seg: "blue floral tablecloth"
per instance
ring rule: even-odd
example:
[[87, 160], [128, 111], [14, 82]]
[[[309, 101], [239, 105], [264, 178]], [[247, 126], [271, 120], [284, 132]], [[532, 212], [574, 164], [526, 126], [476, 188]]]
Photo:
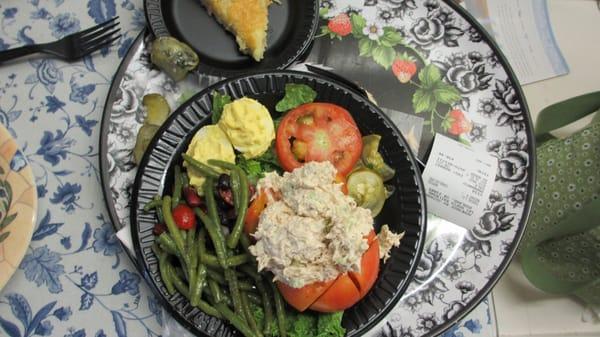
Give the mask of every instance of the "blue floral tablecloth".
[[[31, 336], [99, 337], [110, 336], [158, 336], [162, 334], [161, 309], [128, 258], [116, 237], [106, 211], [101, 189], [98, 156], [100, 123], [105, 99], [118, 64], [145, 23], [141, 0], [1, 0], [0, 5], [0, 51], [26, 44], [52, 41], [107, 20], [118, 14], [123, 36], [116, 44], [76, 63], [66, 63], [56, 59], [40, 57], [24, 59], [0, 65], [0, 120], [17, 140], [33, 168], [39, 200], [38, 222], [30, 247], [17, 272], [0, 293], [0, 336], [20, 337]], [[495, 325], [487, 301], [444, 335], [458, 337], [472, 335], [495, 336]]]

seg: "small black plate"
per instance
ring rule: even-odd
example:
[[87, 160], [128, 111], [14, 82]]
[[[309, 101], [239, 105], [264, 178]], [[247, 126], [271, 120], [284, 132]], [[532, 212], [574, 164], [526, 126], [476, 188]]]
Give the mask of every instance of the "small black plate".
[[155, 239], [152, 230], [156, 222], [156, 215], [152, 212], [144, 212], [143, 207], [155, 196], [169, 194], [173, 185], [173, 166], [181, 164], [181, 154], [186, 151], [189, 143], [198, 129], [210, 123], [211, 98], [210, 93], [214, 90], [227, 93], [235, 99], [245, 96], [255, 98], [273, 112], [275, 104], [283, 97], [285, 83], [302, 83], [311, 86], [318, 94], [315, 101], [335, 103], [349, 110], [363, 135], [378, 134], [382, 136], [380, 150], [386, 162], [396, 169], [396, 174], [390, 182], [396, 189], [386, 202], [382, 211], [375, 219], [375, 226], [378, 232], [381, 225], [388, 224], [394, 232], [406, 232], [399, 248], [393, 248], [390, 258], [381, 268], [377, 281], [369, 293], [358, 303], [344, 312], [343, 324], [347, 331], [347, 336], [360, 336], [384, 318], [402, 296], [414, 274], [421, 255], [426, 229], [426, 211], [424, 189], [416, 161], [405, 140], [391, 120], [372, 103], [355, 90], [337, 81], [314, 74], [289, 71], [278, 71], [248, 75], [222, 81], [204, 90], [190, 99], [174, 112], [159, 130], [149, 146], [139, 166], [132, 193], [131, 228], [135, 253], [145, 279], [161, 300], [163, 305], [176, 319], [193, 333], [218, 337], [240, 335], [235, 328], [192, 307], [182, 295], [168, 296], [159, 272], [156, 258], [151, 249]]
[[172, 36], [188, 44], [198, 53], [200, 60], [199, 71], [206, 74], [218, 76], [227, 76], [254, 71], [280, 69], [285, 68], [307, 53], [317, 29], [319, 20], [318, 9], [318, 0], [282, 0], [280, 5], [273, 3], [269, 8], [268, 44], [264, 59], [259, 62], [254, 61], [251, 57], [240, 53], [234, 36], [228, 32], [212, 17], [208, 13], [206, 9], [199, 0], [144, 0], [144, 6], [145, 14], [151, 31], [156, 36]]

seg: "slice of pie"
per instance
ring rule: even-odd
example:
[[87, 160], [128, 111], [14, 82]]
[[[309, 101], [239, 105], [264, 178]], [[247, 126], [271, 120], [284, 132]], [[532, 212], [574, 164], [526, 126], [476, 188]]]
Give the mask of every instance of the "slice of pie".
[[252, 56], [256, 61], [260, 61], [263, 57], [267, 41], [268, 15], [268, 8], [273, 0], [200, 0], [207, 9], [209, 13], [229, 31], [235, 35], [237, 43], [241, 52]]

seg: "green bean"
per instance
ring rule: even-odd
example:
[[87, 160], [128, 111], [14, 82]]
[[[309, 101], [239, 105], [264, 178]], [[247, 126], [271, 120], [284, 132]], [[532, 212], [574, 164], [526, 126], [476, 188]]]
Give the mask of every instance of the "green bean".
[[239, 169], [239, 167], [235, 165], [235, 164], [220, 160], [213, 159], [209, 159], [207, 164], [219, 167], [230, 171], [237, 170]]
[[[218, 289], [214, 290], [217, 291], [217, 296], [219, 296], [219, 302], [221, 302], [225, 303], [228, 307], [233, 308], [233, 303], [231, 298], [228, 293], [221, 288], [218, 284], [216, 284]], [[216, 302], [213, 296], [213, 294], [209, 285], [209, 291], [210, 299], [213, 304], [213, 306]]]
[[[214, 269], [208, 267], [207, 274], [208, 277], [216, 282], [221, 285], [225, 285], [228, 283], [227, 282], [224, 276], [218, 271]], [[254, 285], [248, 282], [243, 280], [239, 280], [239, 285], [241, 290], [252, 290], [254, 289]], [[240, 273], [236, 273], [238, 277], [242, 277], [244, 276]]]
[[246, 254], [239, 254], [237, 255], [231, 256], [227, 258], [226, 262], [227, 266], [232, 266], [230, 267], [242, 265], [251, 261], [252, 257], [250, 255]]
[[194, 283], [192, 283], [190, 288], [192, 289], [190, 296], [190, 301], [192, 306], [198, 306], [201, 296], [204, 284], [206, 283], [206, 278], [207, 270], [206, 266], [200, 264], [197, 269], [195, 278]]
[[225, 277], [220, 273], [214, 270], [215, 269], [208, 268], [207, 272], [207, 276], [218, 284], [225, 285], [226, 283]]
[[255, 261], [251, 261], [251, 263], [248, 263], [239, 267], [246, 276], [250, 277], [254, 283], [253, 284], [258, 292], [259, 294], [260, 292], [260, 288], [264, 288], [262, 283], [263, 279], [261, 275], [257, 270], [257, 265]]
[[174, 271], [177, 276], [181, 278], [186, 278], [185, 273], [182, 268], [178, 267], [174, 267]]
[[206, 207], [207, 205], [208, 216], [198, 208], [195, 209], [196, 213], [205, 225], [213, 243], [219, 262], [223, 268], [227, 268], [225, 261], [227, 255], [224, 237], [220, 227], [220, 223], [216, 207], [216, 202], [214, 198], [213, 187], [213, 179], [207, 179], [204, 185]]
[[189, 300], [190, 296], [189, 290], [181, 278], [175, 273], [175, 269], [170, 264], [168, 268], [169, 269], [169, 273], [171, 276], [173, 283], [175, 287], [183, 296]]
[[184, 188], [189, 186], [189, 179], [187, 175], [188, 174], [182, 174], [182, 183]]
[[198, 234], [198, 239], [196, 240], [197, 246], [197, 253], [198, 257], [200, 257], [206, 254], [206, 229], [202, 228]]
[[169, 295], [173, 295], [175, 293], [175, 289], [168, 269], [168, 263], [166, 255], [164, 251], [162, 251], [155, 243], [152, 248], [159, 262], [159, 272], [162, 280], [166, 288]]
[[[190, 261], [193, 270], [196, 271], [196, 270], [198, 266], [198, 249], [196, 241], [197, 241], [196, 236], [196, 230], [195, 228], [190, 230], [193, 231], [188, 235], [188, 239], [189, 243], [187, 247], [187, 250]], [[190, 237], [191, 235], [191, 239], [190, 241]]]
[[281, 295], [273, 282], [267, 282], [269, 283], [274, 296], [274, 300], [276, 312], [277, 320], [279, 331], [279, 337], [286, 337], [287, 333], [286, 332], [286, 328], [284, 303]]
[[227, 244], [229, 248], [234, 249], [238, 245], [239, 239], [242, 233], [244, 222], [246, 216], [248, 205], [248, 185], [247, 178], [245, 174], [241, 169], [238, 169], [240, 180], [240, 193], [239, 191], [240, 197], [239, 209], [237, 212], [237, 216], [235, 224], [230, 234], [227, 239]]
[[207, 282], [208, 284], [209, 289], [209, 293], [210, 293], [215, 304], [222, 301], [222, 293], [218, 283], [213, 279], [209, 278]]
[[254, 291], [254, 286], [253, 284], [243, 280], [239, 280], [239, 284], [240, 290], [249, 291]]
[[143, 208], [145, 212], [149, 212], [151, 210], [161, 206], [162, 204], [162, 199], [158, 198], [155, 197], [152, 201], [148, 202]]
[[223, 318], [223, 317], [217, 309], [201, 299], [198, 302], [198, 308], [205, 313], [211, 316], [218, 318]]
[[174, 241], [177, 249], [181, 254], [185, 258], [184, 242], [182, 238], [181, 233], [174, 220], [171, 211], [171, 200], [170, 196], [165, 196], [163, 199], [162, 209], [166, 226], [167, 226], [168, 230]]
[[173, 251], [172, 247], [166, 246], [162, 244], [158, 244], [160, 245], [158, 246], [168, 254], [172, 255], [177, 256], [178, 253], [175, 248]]
[[199, 260], [200, 260], [201, 263], [204, 264], [209, 267], [214, 268], [221, 268], [221, 265], [218, 260], [216, 256], [206, 253], [208, 254], [201, 255]]
[[198, 171], [202, 176], [209, 178], [218, 178], [220, 174], [208, 165], [204, 164], [190, 156], [186, 154], [182, 154], [184, 161], [194, 169]]
[[183, 229], [179, 229], [180, 235], [182, 239], [183, 245], [184, 243], [184, 250], [187, 246], [186, 243], [187, 241], [187, 237], [188, 231]]
[[[230, 234], [227, 238], [227, 245], [230, 249], [234, 249], [238, 244], [239, 239], [242, 232], [244, 222], [248, 206], [248, 183], [246, 175], [240, 168], [233, 164], [227, 162], [216, 160], [209, 160], [209, 164], [213, 165], [236, 172], [239, 176], [239, 191], [233, 191], [234, 195], [239, 192], [239, 198], [236, 222]], [[236, 187], [235, 184], [231, 187]]]
[[267, 287], [265, 286], [265, 282], [270, 282], [265, 280], [261, 280], [261, 282], [256, 282], [256, 286], [261, 296], [262, 300], [263, 307], [264, 313], [264, 320], [265, 322], [263, 331], [266, 335], [270, 333], [270, 328], [274, 323], [273, 303], [272, 298], [269, 293]]
[[213, 316], [219, 318], [224, 318], [214, 307], [202, 300], [198, 300], [197, 304], [195, 305], [191, 302], [190, 295], [189, 291], [183, 282], [172, 268], [172, 265], [169, 271], [169, 274], [173, 275], [173, 279], [175, 286], [180, 293], [186, 298], [190, 300], [190, 304], [198, 308], [208, 315]]
[[164, 250], [171, 254], [176, 255], [178, 254], [176, 245], [171, 236], [168, 232], [164, 232], [156, 238], [157, 241]]
[[235, 310], [236, 313], [242, 317], [243, 317], [244, 313], [241, 301], [241, 293], [239, 287], [237, 276], [236, 276], [234, 271], [230, 269], [225, 269], [224, 271], [225, 277], [227, 281], [229, 289], [229, 292], [231, 295]]
[[[218, 288], [218, 295], [220, 300], [218, 301], [225, 303], [228, 307], [233, 308], [233, 302], [230, 295], [229, 295], [228, 291], [219, 285], [214, 280], [211, 282], [216, 283], [216, 284]], [[211, 301], [214, 300], [214, 299], [209, 286], [209, 294], [211, 297]]]
[[258, 337], [248, 326], [244, 320], [238, 315], [230, 310], [224, 303], [220, 302], [215, 305], [215, 307], [223, 316], [225, 318], [245, 336], [248, 337]]
[[204, 185], [205, 200], [207, 209], [207, 214], [212, 221], [216, 225], [220, 228], [221, 226], [220, 218], [218, 212], [217, 206], [214, 194], [215, 194], [214, 187], [214, 179], [207, 179]]
[[255, 304], [262, 304], [265, 314], [265, 320], [269, 319], [271, 322], [273, 319], [273, 310], [272, 306], [273, 304], [263, 282], [262, 278], [256, 269], [256, 265], [245, 264], [239, 268], [254, 281], [254, 285], [259, 294], [249, 293], [251, 301], [252, 299]]
[[233, 196], [234, 207], [236, 214], [239, 212], [239, 207], [241, 198], [240, 191], [240, 183], [241, 183], [240, 179], [240, 175], [238, 171], [239, 170], [233, 170], [230, 172], [231, 184], [231, 188]]
[[262, 300], [260, 295], [254, 292], [250, 291], [244, 291], [243, 293], [247, 296], [250, 302], [254, 304], [259, 306], [262, 305]]
[[172, 197], [172, 208], [174, 208], [179, 205], [179, 201], [181, 200], [182, 187], [181, 168], [177, 164], [174, 169], [174, 185]]
[[244, 312], [245, 317], [249, 327], [255, 334], [257, 336], [263, 337], [258, 326], [250, 309], [249, 301], [247, 293], [243, 292], [242, 291], [241, 298], [242, 308]]
[[[187, 231], [186, 244], [186, 248], [188, 251], [196, 249], [195, 248], [195, 242], [197, 234], [196, 228], [192, 228]], [[197, 255], [197, 251], [193, 253]]]
[[[223, 268], [224, 265], [226, 269], [228, 265], [227, 262], [227, 258], [224, 258], [224, 261], [220, 262], [218, 255], [217, 256], [204, 252], [204, 254], [200, 254], [199, 259], [200, 262], [210, 267]], [[224, 243], [223, 242], [220, 249], [226, 249], [224, 245]], [[211, 231], [212, 230], [209, 230], [209, 235]]]
[[161, 207], [158, 207], [155, 209], [157, 217], [159, 223], [165, 223], [164, 217], [162, 209], [162, 205]]
[[248, 235], [248, 234], [243, 233], [240, 237], [240, 242], [245, 251], [250, 254], [250, 252], [249, 248], [251, 245], [250, 239]]
[[240, 267], [240, 270], [253, 279], [255, 283], [257, 283], [261, 281], [261, 277], [258, 273], [255, 266], [248, 265], [244, 265]]
[[[176, 274], [172, 274], [174, 275], [174, 282], [177, 289], [183, 296], [189, 300], [191, 305], [197, 307], [205, 313], [212, 316], [219, 318], [223, 318], [219, 312], [212, 306], [201, 299], [194, 305], [189, 297], [193, 296], [190, 294], [188, 289], [180, 278]], [[204, 283], [201, 284], [204, 285]]]
[[[177, 249], [175, 243], [167, 231], [163, 233], [157, 237], [157, 241], [160, 247], [167, 253], [172, 255], [177, 256], [183, 266], [187, 266], [186, 261], [181, 254]], [[195, 271], [188, 268], [184, 271], [185, 279], [189, 279], [190, 275], [193, 275], [192, 270], [195, 274]]]
[[[225, 264], [226, 268], [235, 267], [247, 263], [251, 261], [251, 256], [247, 254], [241, 254], [237, 255], [231, 256], [225, 259]], [[222, 266], [218, 260], [218, 257], [214, 255], [206, 253], [206, 254], [200, 256], [200, 261], [205, 264], [209, 267], [218, 268]]]
[[186, 243], [186, 253], [188, 256], [189, 265], [188, 266], [188, 273], [191, 275], [196, 275], [196, 272], [198, 264], [198, 254], [196, 244], [196, 228], [193, 228], [188, 231]]
[[194, 288], [197, 284], [197, 278], [198, 276], [195, 270], [194, 271], [192, 274], [190, 271], [186, 271], [188, 272], [185, 274], [189, 275], [188, 288], [188, 289], [190, 296], [190, 303], [191, 301], [191, 295], [194, 289]]

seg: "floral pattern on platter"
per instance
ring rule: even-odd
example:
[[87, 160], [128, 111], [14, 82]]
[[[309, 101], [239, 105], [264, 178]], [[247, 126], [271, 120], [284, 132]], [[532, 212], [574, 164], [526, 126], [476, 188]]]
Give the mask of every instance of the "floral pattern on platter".
[[[500, 63], [493, 50], [465, 19], [447, 4], [438, 0], [415, 1], [372, 0], [364, 2], [363, 6], [356, 6], [356, 2], [339, 0], [321, 2], [323, 21], [320, 39], [328, 39], [327, 50], [343, 49], [346, 54], [354, 49], [355, 56], [347, 56], [345, 63], [368, 67], [370, 78], [396, 77], [399, 90], [404, 90], [412, 100], [409, 110], [416, 114], [427, 114], [426, 123], [432, 133], [442, 132], [482, 152], [486, 152], [498, 158], [498, 168], [494, 191], [478, 223], [459, 238], [440, 236], [433, 238], [425, 248], [415, 279], [404, 298], [391, 314], [389, 321], [372, 330], [371, 335], [400, 336], [427, 335], [437, 333], [465, 311], [496, 278], [499, 266], [508, 261], [522, 230], [521, 220], [526, 211], [530, 182], [529, 173], [531, 169], [528, 115], [506, 69]], [[331, 67], [342, 62], [322, 57], [316, 59]], [[378, 92], [373, 89], [373, 94], [379, 102]], [[360, 77], [351, 78], [361, 83]], [[374, 83], [365, 78], [364, 83]], [[384, 34], [375, 34], [380, 29]]]
[[[429, 335], [440, 332], [481, 299], [481, 295], [497, 277], [498, 268], [507, 262], [522, 228], [520, 222], [527, 209], [531, 148], [528, 142], [528, 117], [510, 77], [492, 48], [485, 41], [481, 32], [442, 0], [366, 0], [362, 2], [347, 0], [322, 0], [321, 5], [322, 25], [315, 49], [326, 45], [333, 50], [343, 44], [350, 44], [357, 54], [345, 56], [357, 67], [374, 64], [378, 67], [363, 82], [372, 82], [372, 78], [384, 80], [391, 78], [401, 91], [411, 87], [413, 113], [430, 115], [428, 126], [434, 132], [442, 132], [483, 152], [487, 152], [499, 159], [498, 176], [488, 204], [477, 225], [460, 236], [434, 235], [426, 247], [415, 280], [388, 320], [377, 326], [370, 334], [388, 336], [402, 335], [412, 336]], [[188, 77], [187, 82], [176, 84], [157, 76], [149, 65], [145, 47], [148, 41], [142, 41], [124, 74], [111, 111], [107, 136], [109, 181], [118, 228], [129, 222], [129, 188], [135, 176], [135, 168], [131, 160], [132, 138], [128, 136], [139, 129], [143, 112], [140, 106], [140, 97], [159, 87], [174, 109], [185, 97], [218, 80], [201, 75]], [[479, 333], [478, 325], [466, 318], [451, 329], [456, 336]], [[323, 64], [344, 75], [333, 62]], [[308, 62], [314, 61], [311, 53]]]
[[[426, 123], [430, 126], [430, 133], [442, 131], [458, 137], [462, 142], [469, 143], [468, 138], [460, 137], [471, 130], [462, 126], [464, 118], [458, 119], [453, 115], [463, 114], [456, 105], [462, 99], [461, 95], [480, 89], [487, 89], [492, 74], [485, 73], [485, 64], [476, 64], [482, 59], [476, 52], [468, 58], [458, 54], [450, 56], [448, 62], [429, 62], [424, 53], [409, 44], [404, 33], [388, 23], [390, 19], [382, 24], [376, 19], [368, 19], [359, 11], [349, 10], [330, 16], [331, 3], [321, 8], [320, 15], [328, 23], [322, 26], [317, 38], [327, 36], [331, 39], [342, 40], [347, 37], [356, 38], [359, 56], [371, 59], [386, 70], [391, 69], [392, 73], [402, 85], [409, 85], [416, 88], [412, 98], [412, 106], [416, 114], [427, 113]], [[415, 41], [422, 41], [418, 34], [419, 28], [424, 19], [420, 19], [411, 31], [415, 37]], [[448, 14], [439, 6], [428, 10], [430, 16], [438, 17], [441, 13]]]

